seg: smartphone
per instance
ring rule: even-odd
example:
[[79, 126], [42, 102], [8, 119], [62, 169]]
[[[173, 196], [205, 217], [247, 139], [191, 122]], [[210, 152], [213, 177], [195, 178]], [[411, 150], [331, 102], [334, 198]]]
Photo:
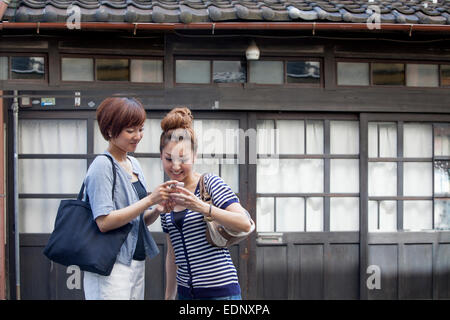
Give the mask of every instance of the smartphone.
[[170, 189], [172, 189], [176, 187], [184, 187], [184, 183], [182, 182], [178, 182], [175, 184], [171, 184], [170, 187], [169, 185]]

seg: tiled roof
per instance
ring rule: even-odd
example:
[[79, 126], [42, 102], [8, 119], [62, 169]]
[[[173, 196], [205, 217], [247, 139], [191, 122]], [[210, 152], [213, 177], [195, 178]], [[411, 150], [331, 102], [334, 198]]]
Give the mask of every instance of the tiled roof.
[[227, 22], [231, 21], [254, 22], [309, 22], [313, 21], [328, 22], [350, 22], [365, 23], [372, 14], [373, 6], [378, 6], [382, 23], [435, 24], [450, 24], [450, 0], [317, 0], [74, 0], [12, 0], [3, 18], [11, 22], [66, 22], [68, 17], [74, 12], [67, 8], [74, 6], [79, 7], [82, 22], [119, 22], [142, 23], [148, 22], [159, 23]]

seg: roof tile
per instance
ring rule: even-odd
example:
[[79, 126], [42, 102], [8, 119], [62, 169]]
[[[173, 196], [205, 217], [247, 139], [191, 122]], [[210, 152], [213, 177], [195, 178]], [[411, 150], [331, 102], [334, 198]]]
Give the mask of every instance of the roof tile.
[[312, 21], [360, 23], [366, 22], [371, 15], [370, 8], [377, 7], [376, 13], [381, 13], [381, 22], [390, 23], [450, 24], [450, 0], [438, 0], [436, 4], [429, 0], [364, 0], [73, 0], [12, 0], [5, 14], [4, 19], [14, 22], [65, 22], [70, 14], [67, 9], [71, 6], [76, 6], [80, 8], [82, 22], [144, 22], [171, 23], [178, 22], [185, 23], [223, 21]]

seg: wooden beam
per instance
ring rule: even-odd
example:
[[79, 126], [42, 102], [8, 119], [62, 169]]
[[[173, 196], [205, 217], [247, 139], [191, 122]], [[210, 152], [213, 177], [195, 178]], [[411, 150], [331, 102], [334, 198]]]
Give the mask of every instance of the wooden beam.
[[[0, 300], [5, 300], [6, 296], [6, 285], [5, 262], [5, 202], [5, 176], [4, 167], [5, 161], [4, 138], [3, 103], [3, 99], [0, 98]], [[0, 96], [4, 93], [0, 90]]]

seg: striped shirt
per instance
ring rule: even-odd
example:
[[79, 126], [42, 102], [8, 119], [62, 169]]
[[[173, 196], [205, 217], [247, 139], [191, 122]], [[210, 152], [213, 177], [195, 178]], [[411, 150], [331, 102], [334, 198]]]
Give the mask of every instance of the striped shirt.
[[[161, 213], [161, 222], [163, 231], [169, 234], [175, 255], [175, 263], [177, 267], [177, 276], [178, 292], [184, 296], [195, 298], [221, 297], [240, 294], [240, 288], [236, 269], [233, 263], [228, 249], [216, 247], [209, 244], [206, 239], [206, 225], [203, 214], [188, 209], [179, 212]], [[204, 176], [206, 189], [212, 200], [214, 206], [224, 209], [234, 202], [239, 202], [238, 198], [227, 184], [218, 175], [208, 174]], [[200, 197], [199, 183], [194, 193], [198, 197]]]

